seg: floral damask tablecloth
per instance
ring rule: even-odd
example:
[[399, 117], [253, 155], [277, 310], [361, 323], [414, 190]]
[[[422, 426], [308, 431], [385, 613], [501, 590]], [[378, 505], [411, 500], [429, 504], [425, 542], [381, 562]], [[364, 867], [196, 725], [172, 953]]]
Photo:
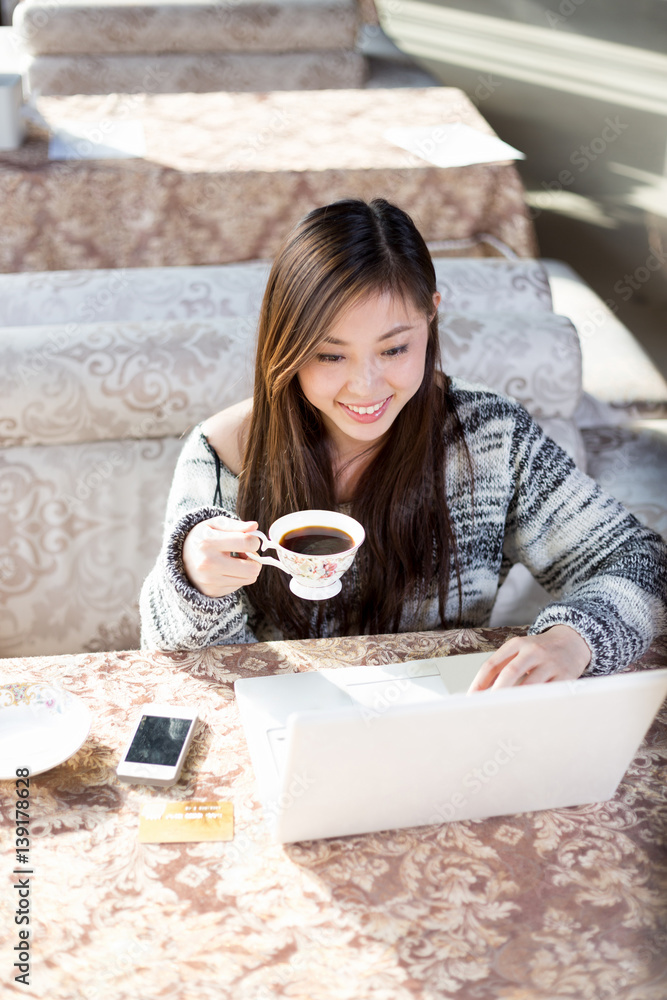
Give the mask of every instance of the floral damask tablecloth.
[[[501, 240], [522, 258], [536, 256], [537, 246], [519, 174], [511, 161], [441, 168], [393, 144], [383, 135], [389, 127], [420, 126], [429, 130], [422, 147], [429, 152], [442, 124], [459, 122], [492, 136], [493, 131], [465, 94], [451, 87], [357, 90], [281, 91], [271, 93], [137, 94], [38, 98], [37, 107], [52, 129], [65, 128], [69, 122], [91, 123], [96, 142], [127, 121], [140, 122], [147, 142], [145, 156], [135, 159], [99, 159], [49, 160], [48, 135], [31, 124], [29, 140], [17, 151], [0, 153], [0, 200], [3, 210], [0, 238], [0, 272], [213, 264], [272, 257], [289, 229], [311, 209], [345, 197], [386, 197], [411, 214], [426, 240], [468, 239], [484, 232]], [[458, 254], [498, 255], [490, 246], [458, 248]]]
[[[0, 682], [29, 679], [54, 681], [83, 698], [93, 712], [93, 727], [83, 747], [68, 762], [31, 780], [32, 808], [33, 963], [30, 987], [14, 983], [9, 954], [13, 944], [9, 911], [14, 798], [9, 782], [0, 785], [4, 857], [2, 995], [57, 1000], [262, 1000], [293, 998], [308, 1000], [550, 1000], [666, 1000], [667, 985], [667, 709], [663, 707], [612, 800], [606, 803], [281, 846], [269, 842], [232, 690], [236, 677], [407, 659], [492, 648], [522, 629], [502, 628], [211, 648], [198, 653], [124, 652], [0, 660]], [[198, 704], [203, 719], [180, 782], [169, 790], [123, 785], [114, 772], [133, 714], [146, 701]], [[139, 807], [151, 798], [232, 800], [236, 832], [231, 842], [157, 845], [137, 843]], [[667, 636], [662, 636], [640, 662], [641, 669], [667, 665]]]

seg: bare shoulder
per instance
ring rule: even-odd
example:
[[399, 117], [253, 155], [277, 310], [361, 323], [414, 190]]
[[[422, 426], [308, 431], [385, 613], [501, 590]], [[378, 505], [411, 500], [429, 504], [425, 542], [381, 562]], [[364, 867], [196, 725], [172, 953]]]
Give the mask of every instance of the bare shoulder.
[[239, 403], [220, 411], [206, 420], [202, 426], [202, 431], [223, 462], [233, 474], [239, 475], [242, 467], [245, 433], [247, 429], [252, 411], [252, 397]]

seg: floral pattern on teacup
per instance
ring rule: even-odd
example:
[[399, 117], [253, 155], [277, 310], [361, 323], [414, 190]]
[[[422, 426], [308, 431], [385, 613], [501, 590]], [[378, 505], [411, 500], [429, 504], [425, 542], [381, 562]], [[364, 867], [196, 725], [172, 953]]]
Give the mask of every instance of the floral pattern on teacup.
[[338, 557], [333, 559], [329, 556], [316, 557], [311, 555], [298, 554], [279, 547], [280, 560], [292, 575], [303, 581], [307, 586], [319, 582], [328, 582], [344, 573], [351, 565], [356, 554], [357, 547], [343, 553]]

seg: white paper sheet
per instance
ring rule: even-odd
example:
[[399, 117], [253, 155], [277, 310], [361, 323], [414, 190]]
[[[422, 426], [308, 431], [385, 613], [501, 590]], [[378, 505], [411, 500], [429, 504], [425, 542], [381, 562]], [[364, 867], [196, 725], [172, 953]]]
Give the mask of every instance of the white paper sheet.
[[441, 125], [412, 127], [397, 127], [386, 130], [383, 135], [388, 141], [439, 167], [457, 167], [483, 163], [522, 159], [526, 158], [523, 153], [494, 136], [490, 136], [462, 123], [446, 123]]
[[49, 159], [54, 160], [128, 158], [144, 157], [146, 153], [146, 144], [143, 126], [140, 121], [113, 121], [108, 120], [99, 122], [64, 122], [55, 129], [49, 143]]

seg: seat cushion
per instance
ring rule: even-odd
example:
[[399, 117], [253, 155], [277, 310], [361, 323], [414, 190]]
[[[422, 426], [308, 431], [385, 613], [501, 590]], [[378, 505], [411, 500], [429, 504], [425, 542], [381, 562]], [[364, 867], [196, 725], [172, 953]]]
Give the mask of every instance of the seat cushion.
[[[156, 267], [152, 268], [84, 269], [0, 274], [0, 326], [34, 326], [46, 324], [91, 323], [116, 320], [207, 319], [258, 314], [271, 262], [256, 260], [215, 266]], [[454, 258], [434, 258], [437, 286], [442, 296], [441, 311], [492, 313], [505, 309], [514, 313], [551, 311], [551, 300], [547, 272], [540, 262], [532, 259], [517, 260]], [[264, 125], [269, 129], [278, 127], [280, 121], [269, 118]]]
[[75, 96], [149, 92], [157, 95], [214, 93], [219, 91], [244, 92], [331, 90], [363, 87], [367, 70], [365, 58], [352, 50], [329, 49], [288, 52], [194, 52], [158, 54], [152, 57], [144, 54], [80, 54], [34, 55], [27, 58], [26, 71], [31, 91], [42, 95]]
[[258, 315], [270, 265], [268, 261], [249, 261], [244, 263], [209, 266], [100, 269], [88, 269], [0, 274], [0, 327], [36, 326], [75, 323], [87, 324], [120, 321], [217, 319], [226, 317]]
[[232, 3], [205, 2], [199, 0], [168, 3], [161, 0], [112, 0], [70, 0], [65, 4], [55, 4], [50, 0], [23, 0], [14, 16], [14, 25], [25, 50], [32, 54], [127, 54], [229, 52], [286, 52], [325, 49], [354, 49], [359, 20], [356, 0], [236, 0]]
[[[130, 437], [151, 438], [182, 434], [201, 419], [252, 394], [257, 315], [210, 319], [125, 321], [0, 329], [0, 393], [4, 401], [0, 441], [4, 446], [69, 443]], [[535, 418], [571, 419], [580, 395], [578, 341], [569, 321], [546, 312], [528, 316], [444, 316], [441, 328], [443, 367], [449, 373], [516, 397]]]
[[138, 594], [159, 550], [166, 499], [182, 441], [168, 438], [151, 441], [122, 440], [52, 446], [15, 447], [0, 452], [0, 656], [50, 654], [100, 649], [137, 648], [139, 641]]
[[589, 474], [599, 482], [603, 489], [618, 499], [642, 522], [667, 539], [667, 419], [633, 420], [625, 425], [610, 427], [589, 427], [582, 430], [587, 457]]
[[438, 289], [442, 295], [441, 310], [446, 313], [451, 310], [459, 312], [497, 313], [505, 309], [515, 314], [525, 311], [553, 311], [552, 298], [547, 270], [539, 260], [528, 258], [513, 260], [497, 258], [479, 259], [434, 257], [433, 261], [436, 275]]
[[255, 316], [209, 320], [182, 320], [78, 324], [0, 329], [0, 394], [3, 398], [3, 419], [0, 423], [0, 444], [5, 446], [72, 443], [127, 438], [149, 439], [181, 434], [208, 416], [251, 395], [256, 325]]
[[581, 396], [581, 356], [578, 336], [569, 319], [548, 312], [523, 314], [506, 311], [458, 314], [441, 307], [439, 311], [442, 363], [445, 371], [485, 385], [515, 398], [536, 418], [547, 417], [573, 418]]

